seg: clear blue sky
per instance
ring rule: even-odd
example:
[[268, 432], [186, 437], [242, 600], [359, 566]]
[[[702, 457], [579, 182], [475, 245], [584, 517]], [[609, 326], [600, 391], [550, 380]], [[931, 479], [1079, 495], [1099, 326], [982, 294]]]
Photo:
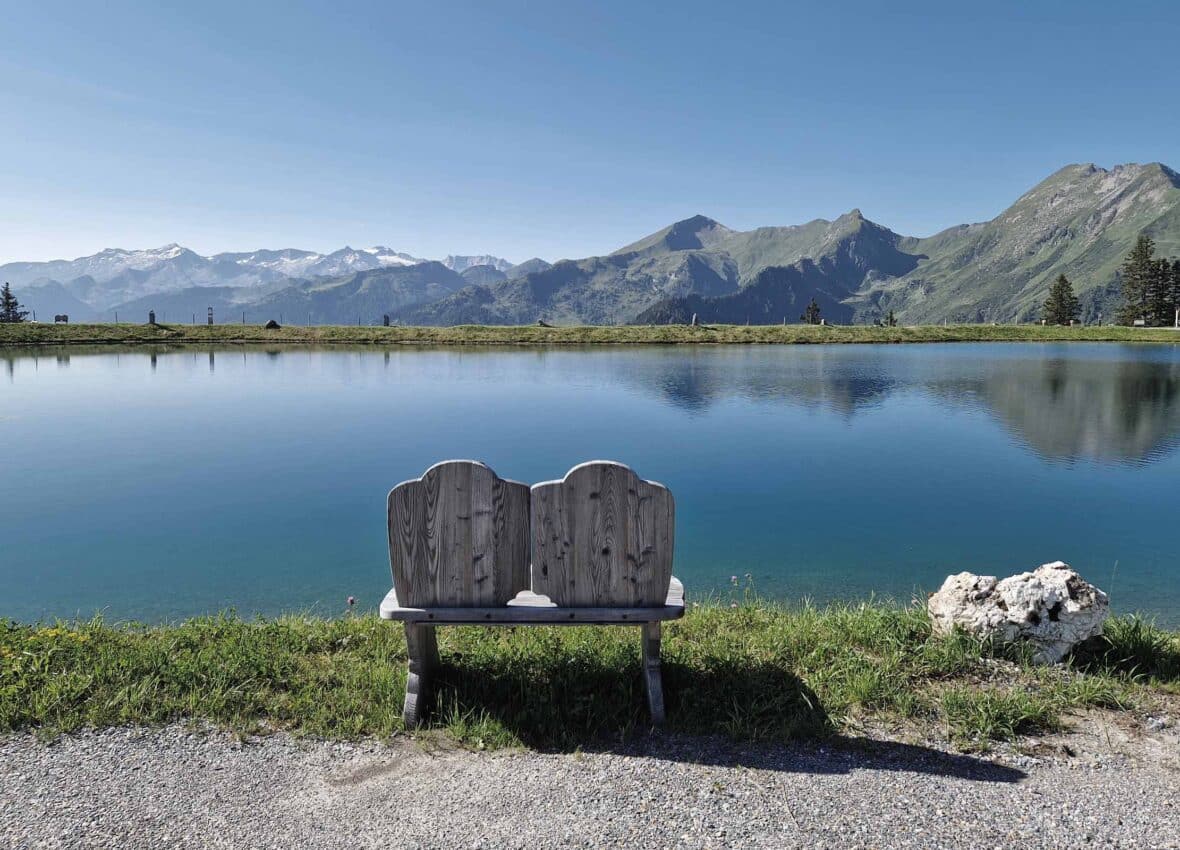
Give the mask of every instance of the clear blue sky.
[[422, 256], [491, 252], [513, 259], [577, 257], [605, 252], [698, 211], [734, 227], [797, 223], [859, 207], [870, 218], [906, 234], [925, 235], [958, 222], [989, 219], [1035, 182], [1068, 162], [1180, 161], [1180, 2], [781, 3], [655, 2], [541, 3], [63, 2], [39, 1], [9, 4], [0, 23], [0, 260], [72, 257], [108, 247], [152, 247], [176, 241], [202, 252], [295, 246], [321, 250], [381, 243]]

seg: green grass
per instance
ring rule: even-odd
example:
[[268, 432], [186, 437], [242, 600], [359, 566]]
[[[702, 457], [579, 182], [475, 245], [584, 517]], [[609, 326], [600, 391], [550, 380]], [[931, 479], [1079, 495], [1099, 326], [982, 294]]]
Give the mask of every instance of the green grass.
[[678, 344], [682, 343], [769, 344], [951, 342], [982, 341], [1119, 341], [1180, 343], [1180, 332], [1168, 329], [1138, 329], [1112, 326], [1094, 327], [1044, 327], [1037, 325], [970, 325], [902, 327], [777, 325], [765, 326], [716, 325], [695, 327], [682, 325], [640, 326], [580, 326], [549, 328], [534, 326], [380, 327], [358, 326], [288, 326], [269, 332], [259, 325], [139, 325], [127, 324], [59, 325], [25, 323], [0, 325], [0, 346], [143, 344], [218, 344], [263, 343], [275, 344], [466, 345]]
[[[1057, 727], [1066, 713], [1095, 706], [1131, 711], [1180, 691], [1180, 637], [1133, 618], [1112, 621], [1107, 639], [1065, 670], [1033, 668], [1018, 655], [1007, 656], [964, 636], [932, 637], [923, 610], [882, 604], [787, 608], [754, 600], [735, 605], [706, 604], [666, 627], [663, 654], [669, 730], [755, 740], [817, 738], [853, 731], [868, 723], [939, 730], [964, 746], [985, 746], [988, 741]], [[244, 732], [278, 729], [333, 739], [399, 734], [406, 652], [402, 630], [371, 615], [336, 619], [293, 616], [252, 622], [225, 615], [163, 626], [109, 625], [100, 620], [46, 625], [0, 623], [0, 730], [34, 729], [50, 734], [86, 727], [202, 719]], [[430, 722], [436, 731], [475, 748], [519, 745], [566, 749], [619, 741], [647, 727], [640, 673], [636, 628], [453, 628], [439, 630], [443, 663]]]

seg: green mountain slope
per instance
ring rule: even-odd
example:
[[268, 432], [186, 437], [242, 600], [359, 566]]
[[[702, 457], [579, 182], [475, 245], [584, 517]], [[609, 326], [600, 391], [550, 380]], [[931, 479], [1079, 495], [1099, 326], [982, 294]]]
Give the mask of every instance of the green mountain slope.
[[740, 274], [744, 280], [751, 280], [764, 269], [777, 266], [789, 266], [804, 258], [818, 260], [837, 251], [844, 242], [867, 226], [889, 232], [866, 220], [858, 208], [832, 221], [818, 219], [803, 225], [784, 227], [765, 227], [745, 232], [734, 232], [717, 247], [731, 256], [738, 264]]
[[435, 325], [474, 323], [525, 324], [541, 320], [556, 324], [616, 324], [628, 322], [650, 305], [666, 298], [691, 294], [718, 295], [736, 291], [740, 283], [736, 265], [725, 253], [689, 247], [679, 250], [671, 245], [702, 245], [700, 235], [726, 230], [712, 221], [698, 217], [676, 224], [636, 244], [636, 249], [577, 261], [561, 261], [548, 268], [477, 290], [468, 289], [434, 303], [396, 312], [399, 323]]
[[[1063, 272], [1070, 278], [1081, 301], [1083, 321], [1111, 318], [1121, 300], [1116, 272], [1141, 231], [1152, 235], [1162, 256], [1180, 254], [1180, 175], [1156, 163], [1102, 169], [1092, 165], [1069, 165], [1037, 185], [992, 221], [953, 227], [927, 238], [901, 237], [864, 219], [857, 210], [832, 222], [818, 221], [792, 228], [767, 228], [731, 234], [712, 243], [711, 250], [724, 252], [737, 264], [744, 289], [721, 298], [696, 297], [662, 302], [639, 314], [637, 321], [681, 321], [695, 312], [701, 321], [777, 322], [814, 296], [826, 317], [834, 321], [873, 321], [892, 309], [906, 323], [1028, 321], [1038, 318], [1051, 281]], [[762, 274], [783, 265], [795, 267], [794, 274]], [[799, 264], [800, 255], [813, 262]]]
[[1140, 232], [1152, 234], [1162, 255], [1169, 256], [1180, 253], [1180, 176], [1162, 164], [1124, 165], [1105, 170], [1091, 164], [1067, 166], [1040, 183], [992, 221], [954, 228], [926, 239], [912, 240], [912, 249], [929, 256], [911, 273], [867, 287], [853, 303], [857, 313], [870, 315], [892, 307], [906, 322], [1034, 320], [1039, 314], [1050, 283], [1061, 272], [1070, 278], [1083, 304], [1083, 319], [1110, 318], [1119, 302], [1115, 273]]
[[638, 314], [635, 324], [667, 324], [691, 322], [694, 316], [701, 322], [732, 324], [761, 324], [796, 323], [811, 299], [815, 298], [820, 305], [823, 315], [832, 321], [849, 322], [853, 314], [840, 298], [841, 279], [807, 258], [791, 266], [774, 266], [763, 269], [752, 283], [729, 295], [711, 296], [692, 295], [661, 301]]
[[678, 251], [707, 249], [725, 240], [736, 232], [699, 213], [687, 219], [677, 222], [625, 247], [613, 252], [612, 256], [656, 256]]
[[[912, 242], [866, 219], [856, 210], [833, 221], [816, 221], [798, 228], [765, 228], [732, 237], [719, 245], [749, 271], [742, 275], [743, 285], [737, 292], [712, 297], [697, 295], [666, 299], [639, 313], [635, 321], [644, 325], [691, 321], [694, 314], [703, 322], [770, 324], [784, 322], [795, 323], [812, 297], [819, 303], [823, 316], [830, 321], [846, 323], [854, 318], [854, 309], [848, 302], [862, 287], [883, 278], [907, 274], [916, 268], [923, 256], [902, 250], [900, 246]], [[799, 259], [801, 250], [814, 255]]]
[[820, 301], [825, 316], [834, 321], [851, 321], [857, 309], [847, 302], [865, 285], [909, 273], [917, 266], [922, 255], [900, 247], [914, 242], [866, 219], [857, 209], [832, 221], [816, 220], [803, 225], [738, 232], [700, 214], [680, 221], [606, 256], [557, 263], [546, 269], [479, 289], [469, 288], [436, 302], [414, 306], [394, 314], [404, 324], [526, 324], [540, 320], [555, 324], [613, 324], [637, 321], [660, 323], [689, 320], [695, 312], [703, 321], [766, 322], [796, 321], [801, 309], [813, 296]]

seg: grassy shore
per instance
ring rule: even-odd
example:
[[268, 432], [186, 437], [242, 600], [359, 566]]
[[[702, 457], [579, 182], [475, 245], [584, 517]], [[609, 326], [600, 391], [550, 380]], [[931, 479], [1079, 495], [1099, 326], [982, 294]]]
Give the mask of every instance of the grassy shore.
[[[916, 728], [974, 748], [1023, 733], [1056, 729], [1069, 713], [1097, 706], [1137, 713], [1180, 695], [1180, 637], [1137, 619], [1114, 619], [1100, 643], [1062, 668], [1043, 668], [963, 636], [934, 638], [921, 608], [878, 604], [790, 608], [748, 599], [706, 604], [666, 627], [664, 662], [670, 730], [776, 740], [819, 737], [873, 728]], [[109, 625], [99, 620], [51, 625], [0, 624], [0, 730], [38, 729], [50, 734], [82, 727], [202, 719], [243, 731], [279, 729], [335, 739], [400, 733], [406, 650], [401, 628], [366, 615], [333, 619], [298, 617], [244, 621], [228, 615], [163, 626]], [[435, 731], [477, 748], [520, 744], [568, 749], [626, 737], [646, 725], [636, 629], [580, 628], [485, 629], [460, 627], [439, 630], [443, 667], [432, 718]]]
[[62, 325], [23, 323], [0, 325], [0, 346], [279, 343], [285, 344], [462, 345], [708, 344], [918, 343], [923, 342], [1030, 341], [1099, 341], [1180, 343], [1180, 331], [1165, 328], [1149, 329], [1112, 326], [1092, 327], [1045, 327], [1037, 325], [969, 325], [901, 327], [777, 325], [767, 326], [712, 325], [608, 326], [541, 327], [537, 326], [461, 326], [451, 327], [289, 326], [269, 331], [258, 325], [188, 325], [82, 324]]

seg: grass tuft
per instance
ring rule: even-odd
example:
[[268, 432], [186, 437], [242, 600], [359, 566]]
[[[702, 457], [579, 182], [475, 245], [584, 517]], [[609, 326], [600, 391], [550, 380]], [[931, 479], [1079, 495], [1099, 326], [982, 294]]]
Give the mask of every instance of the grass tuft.
[[975, 688], [956, 686], [944, 691], [941, 700], [941, 709], [951, 737], [963, 741], [1001, 740], [1013, 738], [1019, 734], [1054, 730], [1059, 727], [1060, 714], [1054, 700], [1031, 689], [983, 687]]
[[1112, 619], [1105, 624], [1104, 635], [1095, 639], [1075, 653], [1075, 664], [1088, 671], [1158, 685], [1179, 692], [1175, 687], [1180, 680], [1180, 635], [1162, 629], [1151, 620], [1138, 616]]

